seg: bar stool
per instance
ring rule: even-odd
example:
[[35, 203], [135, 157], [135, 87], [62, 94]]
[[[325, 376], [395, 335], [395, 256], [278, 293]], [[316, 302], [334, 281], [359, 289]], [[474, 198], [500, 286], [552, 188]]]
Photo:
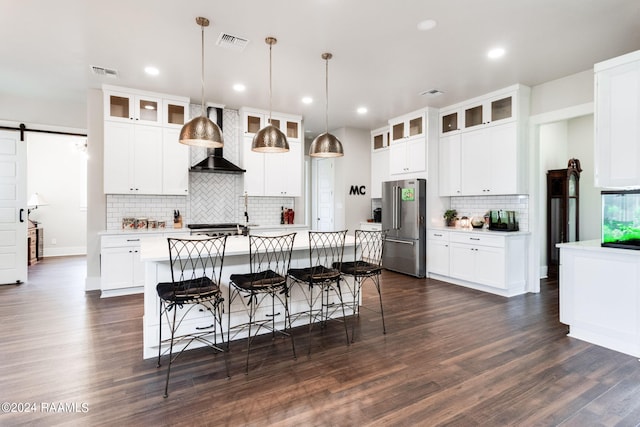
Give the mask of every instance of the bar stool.
[[[309, 244], [310, 266], [305, 268], [297, 268], [288, 270], [290, 278], [308, 289], [309, 315], [308, 341], [309, 345], [308, 355], [311, 351], [311, 332], [314, 321], [319, 319], [322, 328], [339, 307], [342, 311], [342, 318], [344, 325], [347, 342], [349, 346], [349, 337], [346, 322], [343, 297], [340, 283], [342, 279], [340, 268], [343, 258], [345, 239], [347, 230], [330, 232], [319, 232], [309, 231]], [[328, 292], [334, 292], [338, 299], [337, 304], [330, 301]], [[319, 289], [319, 295], [314, 296], [314, 289]]]
[[[186, 239], [168, 238], [171, 273], [171, 282], [158, 283], [156, 288], [160, 303], [159, 318], [159, 342], [157, 367], [161, 367], [162, 345], [168, 343], [169, 364], [167, 370], [164, 397], [168, 397], [168, 389], [171, 367], [174, 361], [195, 341], [206, 345], [218, 352], [226, 353], [217, 343], [218, 330], [224, 344], [224, 332], [222, 326], [223, 297], [219, 286], [226, 244], [226, 235], [221, 237]], [[177, 333], [182, 323], [195, 307], [200, 307], [200, 311], [211, 313], [214, 323], [203, 327], [196, 327], [190, 332]], [[162, 340], [162, 318], [164, 317], [170, 329], [170, 338]], [[177, 355], [173, 356], [174, 346], [184, 343]], [[225, 365], [227, 377], [229, 377], [228, 361], [225, 354]]]
[[[382, 269], [382, 259], [384, 247], [385, 235], [385, 231], [379, 231], [355, 230], [355, 256], [353, 262], [342, 262], [340, 270], [343, 276], [352, 277], [353, 286], [351, 289], [353, 296], [353, 306], [354, 320], [352, 324], [352, 329], [351, 342], [354, 342], [355, 326], [355, 316], [359, 317], [361, 288], [365, 281], [370, 280], [375, 286], [378, 293], [380, 306], [380, 312], [382, 320], [383, 334], [387, 334], [384, 319], [384, 315], [381, 292], [381, 284], [380, 280]], [[345, 281], [348, 287], [349, 281]]]
[[[276, 332], [291, 338], [294, 360], [296, 356], [294, 338], [290, 332], [291, 324], [288, 303], [289, 295], [286, 276], [289, 268], [296, 233], [278, 236], [249, 236], [250, 256], [250, 272], [243, 274], [232, 274], [230, 278], [229, 295], [228, 334], [230, 338], [232, 329], [236, 335], [244, 329], [248, 329], [247, 344], [247, 353], [245, 371], [248, 375], [249, 363], [249, 356], [253, 340], [263, 327], [271, 330], [274, 338]], [[246, 323], [231, 326], [231, 319], [232, 303], [237, 299], [241, 301], [249, 319]], [[283, 329], [276, 328], [276, 318], [282, 314], [280, 311], [276, 312], [276, 299], [284, 311], [284, 324]], [[267, 299], [271, 298], [270, 313], [259, 309]]]

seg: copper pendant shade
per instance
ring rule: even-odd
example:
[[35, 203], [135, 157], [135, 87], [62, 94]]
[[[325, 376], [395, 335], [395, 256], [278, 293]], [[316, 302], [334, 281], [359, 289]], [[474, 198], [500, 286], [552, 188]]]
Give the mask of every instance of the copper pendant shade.
[[277, 153], [289, 151], [289, 145], [285, 135], [278, 127], [271, 125], [271, 112], [272, 108], [271, 104], [272, 100], [272, 59], [271, 54], [273, 45], [277, 43], [277, 39], [272, 37], [268, 37], [264, 40], [269, 46], [269, 97], [270, 101], [269, 116], [269, 120], [268, 124], [256, 133], [252, 141], [252, 151], [268, 153]]
[[326, 61], [326, 76], [325, 80], [326, 96], [326, 132], [316, 137], [312, 142], [310, 146], [309, 154], [311, 157], [328, 158], [345, 156], [344, 155], [342, 143], [333, 135], [328, 132], [328, 60], [332, 58], [332, 53], [323, 53], [321, 57]]
[[201, 27], [202, 35], [201, 55], [202, 63], [202, 79], [201, 116], [195, 118], [186, 123], [181, 130], [179, 138], [179, 142], [186, 145], [210, 148], [216, 148], [223, 147], [224, 141], [221, 129], [206, 116], [204, 105], [204, 28], [209, 25], [209, 19], [202, 17], [196, 17], [196, 23]]

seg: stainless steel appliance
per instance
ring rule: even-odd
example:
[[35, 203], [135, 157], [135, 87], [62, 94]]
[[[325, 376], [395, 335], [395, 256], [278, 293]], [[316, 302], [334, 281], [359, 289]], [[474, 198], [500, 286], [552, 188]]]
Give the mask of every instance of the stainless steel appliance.
[[188, 224], [187, 226], [190, 230], [190, 235], [206, 235], [214, 237], [219, 236], [241, 234], [245, 234], [246, 227], [243, 226], [236, 223], [219, 223], [217, 224]]
[[396, 181], [382, 182], [382, 228], [387, 231], [383, 259], [383, 267], [387, 269], [418, 277], [425, 277], [426, 271], [426, 179], [409, 179]]

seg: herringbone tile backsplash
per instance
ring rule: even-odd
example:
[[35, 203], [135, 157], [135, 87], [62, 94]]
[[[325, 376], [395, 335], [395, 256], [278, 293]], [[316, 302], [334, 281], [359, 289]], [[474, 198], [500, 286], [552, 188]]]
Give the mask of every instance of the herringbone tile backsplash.
[[[243, 175], [190, 172], [189, 177], [189, 196], [159, 196], [107, 195], [107, 221], [106, 228], [110, 230], [121, 228], [121, 217], [146, 217], [150, 219], [166, 220], [169, 225], [175, 208], [181, 211], [184, 225], [191, 223], [244, 223]], [[265, 225], [279, 224], [281, 208], [294, 208], [294, 199], [287, 198], [249, 197], [248, 202], [248, 210], [250, 222]], [[225, 109], [223, 115], [224, 157], [235, 164], [240, 165], [240, 155], [241, 121], [237, 110]], [[195, 164], [205, 158], [207, 153], [205, 148], [191, 147], [191, 165]], [[191, 118], [200, 115], [200, 105], [191, 104]]]

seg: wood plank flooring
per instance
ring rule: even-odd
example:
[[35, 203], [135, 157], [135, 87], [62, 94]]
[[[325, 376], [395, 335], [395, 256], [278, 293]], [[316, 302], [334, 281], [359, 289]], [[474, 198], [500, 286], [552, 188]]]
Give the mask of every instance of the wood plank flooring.
[[[232, 378], [225, 377], [223, 356], [200, 349], [187, 352], [174, 364], [168, 399], [162, 398], [166, 366], [157, 370], [155, 360], [142, 360], [142, 330], [143, 300], [141, 295], [102, 299], [97, 292], [84, 293], [85, 261], [84, 257], [48, 258], [29, 269], [29, 281], [21, 286], [0, 286], [0, 402], [13, 402], [16, 412], [0, 413], [0, 425], [159, 426], [163, 425], [262, 426], [357, 426], [368, 425], [411, 426], [634, 426], [640, 424], [640, 362], [635, 358], [567, 337], [567, 327], [558, 322], [558, 284], [552, 281], [542, 283], [542, 292], [507, 299], [428, 279], [421, 280], [390, 272], [383, 274], [383, 296], [388, 334], [383, 335], [379, 314], [363, 308], [356, 330], [356, 343], [346, 346], [343, 325], [334, 321], [324, 330], [315, 329], [311, 355], [307, 357], [306, 329], [296, 330], [298, 359], [293, 360], [288, 339], [261, 337], [252, 349], [249, 375], [244, 375], [245, 342], [232, 342], [229, 360]], [[369, 286], [364, 295], [365, 306], [377, 307], [377, 293]]]

